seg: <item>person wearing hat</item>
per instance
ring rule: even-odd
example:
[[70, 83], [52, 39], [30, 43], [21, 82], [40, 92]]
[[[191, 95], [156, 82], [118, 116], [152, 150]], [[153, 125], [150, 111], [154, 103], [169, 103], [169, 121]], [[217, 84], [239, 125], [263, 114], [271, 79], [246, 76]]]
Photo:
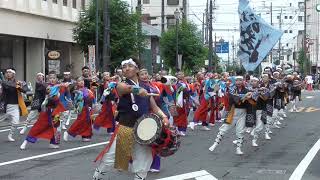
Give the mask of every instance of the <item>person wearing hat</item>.
[[245, 86], [244, 87], [243, 76], [237, 76], [235, 77], [236, 83], [235, 81], [236, 86], [230, 91], [230, 102], [231, 108], [228, 115], [227, 119], [226, 119], [224, 124], [219, 128], [219, 133], [218, 133], [214, 143], [209, 149], [209, 151], [214, 151], [218, 145], [219, 145], [222, 140], [224, 135], [229, 132], [232, 128], [236, 127], [236, 134], [237, 138], [236, 143], [236, 154], [238, 155], [242, 155], [243, 153], [241, 149], [243, 143], [245, 127], [246, 119], [246, 113], [247, 100], [251, 98], [252, 92], [251, 94]]
[[2, 89], [3, 93], [3, 97], [5, 108], [5, 112], [9, 117], [11, 120], [11, 127], [8, 136], [8, 141], [13, 142], [16, 140], [13, 137], [17, 128], [17, 127], [20, 123], [20, 112], [22, 116], [27, 116], [28, 112], [23, 98], [21, 93], [28, 91], [28, 88], [26, 83], [15, 79], [16, 72], [14, 68], [7, 68], [6, 71], [5, 76], [5, 80], [1, 82]]
[[25, 123], [20, 131], [20, 134], [24, 134], [27, 130], [27, 125], [39, 118], [38, 117], [41, 110], [41, 105], [45, 99], [46, 93], [47, 84], [45, 82], [45, 76], [43, 73], [39, 72], [36, 77], [35, 91], [33, 100], [31, 104], [31, 110], [25, 122]]

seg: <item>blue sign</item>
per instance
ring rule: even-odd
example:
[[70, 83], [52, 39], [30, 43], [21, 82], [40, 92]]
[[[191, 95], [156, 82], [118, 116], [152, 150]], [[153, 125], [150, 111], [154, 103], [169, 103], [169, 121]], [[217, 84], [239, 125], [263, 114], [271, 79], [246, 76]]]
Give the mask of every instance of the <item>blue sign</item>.
[[216, 53], [229, 53], [229, 42], [217, 42], [216, 45], [216, 49], [215, 47]]

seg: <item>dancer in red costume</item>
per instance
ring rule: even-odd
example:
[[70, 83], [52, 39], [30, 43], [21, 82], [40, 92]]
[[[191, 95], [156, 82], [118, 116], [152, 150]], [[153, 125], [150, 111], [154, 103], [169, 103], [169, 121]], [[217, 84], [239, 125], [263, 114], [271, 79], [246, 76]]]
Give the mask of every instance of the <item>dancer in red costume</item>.
[[68, 142], [69, 136], [69, 135], [73, 137], [80, 136], [82, 136], [82, 140], [85, 142], [91, 141], [92, 133], [92, 128], [91, 113], [94, 109], [93, 107], [92, 109], [95, 100], [93, 92], [84, 86], [84, 79], [81, 77], [77, 79], [77, 87], [75, 91], [75, 95], [74, 99], [76, 103], [74, 104], [77, 108], [78, 116], [71, 126], [68, 131], [64, 132], [63, 139]]
[[55, 149], [59, 148], [60, 134], [57, 129], [60, 125], [60, 114], [66, 110], [66, 106], [71, 105], [66, 102], [66, 97], [70, 96], [70, 94], [67, 90], [67, 86], [64, 84], [57, 84], [57, 78], [56, 74], [53, 70], [48, 76], [49, 84], [47, 90], [47, 95], [42, 105], [42, 110], [37, 121], [34, 125], [30, 130], [26, 138], [20, 148], [22, 150], [26, 149], [28, 142], [34, 143], [39, 139], [37, 138], [45, 139], [50, 141], [49, 148]]
[[188, 121], [187, 119], [189, 111], [190, 103], [189, 99], [190, 97], [191, 90], [188, 83], [185, 80], [184, 73], [181, 71], [177, 73], [178, 82], [176, 86], [175, 85], [176, 95], [176, 103], [178, 116], [175, 116], [174, 119], [174, 123], [178, 128], [179, 132], [181, 136], [185, 136], [187, 134], [185, 134], [187, 129]]
[[[113, 108], [115, 105], [117, 94], [115, 89], [110, 87], [110, 91], [108, 95], [109, 96], [104, 96], [103, 95], [104, 99], [101, 99], [102, 106], [101, 111], [95, 120], [93, 126], [95, 130], [99, 130], [101, 128], [106, 128], [108, 133], [111, 134], [114, 132], [115, 128], [115, 122], [114, 117], [115, 111], [113, 111], [117, 108]], [[110, 72], [104, 72], [103, 75], [103, 81], [104, 81], [101, 89], [101, 93], [102, 95], [104, 91], [108, 91], [109, 85], [110, 85], [115, 82], [111, 82]]]

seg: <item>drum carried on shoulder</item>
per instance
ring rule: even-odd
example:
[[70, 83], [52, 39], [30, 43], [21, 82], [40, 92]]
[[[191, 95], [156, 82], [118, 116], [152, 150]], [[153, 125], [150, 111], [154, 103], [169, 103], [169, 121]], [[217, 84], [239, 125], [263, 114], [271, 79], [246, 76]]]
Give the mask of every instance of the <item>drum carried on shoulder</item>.
[[163, 157], [167, 157], [172, 155], [177, 152], [180, 146], [180, 138], [178, 134], [176, 129], [171, 129], [164, 126], [163, 127], [162, 121], [160, 117], [154, 114], [147, 114], [139, 118], [134, 127], [134, 137], [137, 143], [141, 144], [142, 145], [148, 145], [152, 147], [159, 156]]

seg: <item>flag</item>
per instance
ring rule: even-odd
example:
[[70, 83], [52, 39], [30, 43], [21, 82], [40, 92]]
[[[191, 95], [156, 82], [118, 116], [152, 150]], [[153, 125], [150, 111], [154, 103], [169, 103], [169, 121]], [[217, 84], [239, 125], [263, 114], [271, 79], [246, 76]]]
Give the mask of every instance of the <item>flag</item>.
[[241, 62], [246, 71], [254, 71], [260, 64], [281, 37], [283, 33], [280, 30], [276, 29], [264, 21], [261, 17], [254, 13], [249, 4], [248, 0], [239, 0], [239, 7], [238, 12], [239, 10], [240, 24], [240, 42], [238, 55]]

